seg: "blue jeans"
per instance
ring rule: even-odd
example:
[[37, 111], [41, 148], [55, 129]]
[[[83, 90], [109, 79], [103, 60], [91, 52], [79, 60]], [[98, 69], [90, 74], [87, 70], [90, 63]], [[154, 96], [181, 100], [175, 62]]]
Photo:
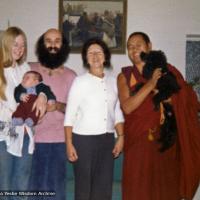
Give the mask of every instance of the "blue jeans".
[[[6, 146], [5, 142], [0, 142], [0, 190], [15, 191], [26, 191], [28, 190], [28, 186], [31, 169], [32, 161], [32, 155], [28, 154], [28, 150], [29, 138], [27, 134], [25, 134], [22, 152], [22, 157], [13, 156], [6, 151]], [[22, 200], [27, 199], [26, 197], [14, 196], [5, 196], [5, 200], [9, 199], [10, 200]]]
[[[6, 143], [3, 141], [1, 141], [0, 144], [0, 191], [7, 191], [11, 189], [11, 178], [12, 164], [12, 160], [10, 155], [6, 150]], [[1, 198], [5, 198], [3, 199], [7, 200], [10, 198], [8, 196], [4, 196]]]
[[65, 143], [36, 143], [35, 147], [35, 151], [33, 155], [33, 161], [31, 177], [30, 182], [30, 190], [38, 192], [38, 191], [42, 191], [46, 192], [46, 191], [55, 193], [55, 195], [49, 196], [30, 196], [29, 199], [34, 200], [32, 199], [39, 200], [66, 200], [66, 148]]

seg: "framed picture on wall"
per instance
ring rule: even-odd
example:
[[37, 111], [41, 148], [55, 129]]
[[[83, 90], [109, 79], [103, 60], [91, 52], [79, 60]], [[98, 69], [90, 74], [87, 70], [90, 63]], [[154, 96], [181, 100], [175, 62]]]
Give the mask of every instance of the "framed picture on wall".
[[101, 39], [106, 42], [112, 53], [116, 53], [121, 54], [125, 53], [126, 35], [127, 0], [59, 0], [59, 29], [63, 32], [64, 36], [68, 39], [72, 52], [76, 53], [80, 53], [83, 43], [90, 38], [96, 37]]
[[200, 34], [190, 34], [186, 35], [186, 80], [191, 84], [193, 88], [196, 92], [199, 100], [200, 102], [200, 66], [199, 68], [200, 62]]

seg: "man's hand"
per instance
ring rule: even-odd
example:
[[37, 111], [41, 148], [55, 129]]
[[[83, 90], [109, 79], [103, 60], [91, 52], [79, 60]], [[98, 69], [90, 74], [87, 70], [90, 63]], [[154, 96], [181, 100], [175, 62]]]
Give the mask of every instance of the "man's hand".
[[59, 111], [60, 112], [65, 113], [66, 104], [64, 103], [63, 103], [56, 101], [56, 102], [52, 104], [48, 104], [47, 107], [47, 112]]
[[36, 109], [36, 116], [39, 116], [39, 118], [42, 118], [44, 115], [47, 109], [47, 99], [45, 95], [43, 94], [39, 94], [33, 105], [32, 110], [32, 111]]
[[154, 70], [152, 77], [148, 82], [151, 84], [152, 88], [153, 91], [156, 87], [156, 85], [158, 80], [162, 75], [161, 68], [158, 68]]
[[66, 104], [65, 103], [57, 102], [56, 103], [56, 107], [59, 112], [65, 113]]

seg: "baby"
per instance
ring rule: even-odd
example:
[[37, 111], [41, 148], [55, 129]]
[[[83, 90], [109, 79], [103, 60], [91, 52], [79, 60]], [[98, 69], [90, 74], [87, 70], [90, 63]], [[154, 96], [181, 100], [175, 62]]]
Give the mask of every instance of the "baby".
[[35, 71], [29, 71], [27, 72], [26, 72], [21, 83], [15, 88], [14, 95], [15, 99], [19, 104], [17, 107], [16, 111], [13, 113], [12, 118], [12, 125], [13, 127], [18, 126], [25, 124], [30, 127], [36, 125], [39, 119], [39, 116], [36, 116], [36, 110], [32, 110], [33, 105], [37, 97], [40, 93], [44, 93], [46, 95], [48, 102], [48, 104], [54, 104], [56, 100], [56, 98], [52, 91], [51, 91], [50, 87], [42, 83], [43, 80], [41, 74]]

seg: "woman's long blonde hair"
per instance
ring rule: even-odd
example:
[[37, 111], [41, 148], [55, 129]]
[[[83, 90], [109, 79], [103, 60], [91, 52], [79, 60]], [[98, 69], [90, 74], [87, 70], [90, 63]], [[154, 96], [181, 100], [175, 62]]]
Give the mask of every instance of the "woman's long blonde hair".
[[1, 45], [3, 57], [3, 66], [5, 67], [3, 68], [12, 66], [13, 62], [12, 53], [12, 47], [17, 36], [22, 35], [24, 39], [25, 45], [25, 50], [23, 55], [17, 62], [19, 65], [23, 63], [25, 61], [27, 54], [27, 41], [25, 33], [18, 27], [10, 27], [3, 33], [2, 38]]
[[6, 81], [4, 73], [4, 68], [11, 67], [13, 64], [12, 49], [14, 43], [17, 36], [18, 37], [20, 34], [24, 38], [25, 46], [24, 54], [23, 55], [17, 62], [19, 65], [23, 63], [25, 61], [27, 54], [27, 42], [25, 33], [19, 28], [17, 27], [9, 27], [8, 29], [4, 31], [1, 38], [0, 47], [0, 99], [5, 100], [6, 100], [5, 90], [6, 86]]
[[6, 80], [4, 74], [3, 59], [2, 53], [2, 49], [0, 47], [0, 99], [2, 100], [6, 100], [5, 91], [6, 84]]

